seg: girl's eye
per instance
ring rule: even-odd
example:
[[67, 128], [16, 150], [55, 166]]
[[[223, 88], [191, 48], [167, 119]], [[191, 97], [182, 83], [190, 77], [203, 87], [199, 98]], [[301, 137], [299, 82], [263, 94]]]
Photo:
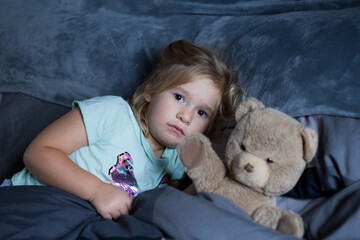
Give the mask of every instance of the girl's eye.
[[184, 102], [184, 100], [183, 96], [182, 96], [179, 94], [174, 94], [174, 96], [177, 101]]
[[198, 110], [198, 115], [202, 117], [207, 117], [207, 113], [206, 112], [202, 110]]

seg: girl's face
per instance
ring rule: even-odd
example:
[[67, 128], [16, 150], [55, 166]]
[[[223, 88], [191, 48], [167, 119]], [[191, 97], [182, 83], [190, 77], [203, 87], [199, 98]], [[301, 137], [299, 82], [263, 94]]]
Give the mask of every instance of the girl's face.
[[157, 150], [165, 146], [175, 148], [185, 136], [194, 133], [204, 133], [206, 130], [212, 117], [215, 113], [217, 104], [220, 100], [221, 95], [220, 91], [209, 78], [201, 77], [194, 80], [188, 83], [182, 84], [176, 87], [156, 94], [151, 96], [147, 95], [145, 98], [149, 105], [146, 113], [148, 118], [149, 130], [149, 135], [147, 139], [152, 147], [153, 151]]

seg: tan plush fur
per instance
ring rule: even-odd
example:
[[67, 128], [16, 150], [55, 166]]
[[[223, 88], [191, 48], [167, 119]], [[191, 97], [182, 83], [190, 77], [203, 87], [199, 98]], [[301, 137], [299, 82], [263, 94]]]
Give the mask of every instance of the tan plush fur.
[[193, 181], [197, 192], [208, 192], [217, 194], [226, 198], [241, 208], [251, 216], [255, 222], [279, 231], [299, 237], [303, 236], [303, 221], [297, 213], [280, 209], [276, 207], [275, 197], [285, 193], [292, 189], [300, 177], [307, 163], [312, 160], [317, 148], [317, 135], [315, 131], [304, 126], [290, 116], [271, 108], [265, 108], [263, 104], [254, 98], [248, 98], [239, 105], [235, 115], [237, 123], [226, 145], [225, 159], [221, 161], [211, 146], [210, 140], [202, 134], [195, 134], [187, 136], [178, 147], [179, 156], [189, 176]]

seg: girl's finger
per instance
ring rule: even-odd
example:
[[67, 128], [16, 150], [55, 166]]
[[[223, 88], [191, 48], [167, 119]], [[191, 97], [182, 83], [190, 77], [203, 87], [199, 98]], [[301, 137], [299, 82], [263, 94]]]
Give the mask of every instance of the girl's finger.
[[113, 217], [110, 213], [106, 212], [99, 212], [100, 215], [105, 219], [112, 219]]

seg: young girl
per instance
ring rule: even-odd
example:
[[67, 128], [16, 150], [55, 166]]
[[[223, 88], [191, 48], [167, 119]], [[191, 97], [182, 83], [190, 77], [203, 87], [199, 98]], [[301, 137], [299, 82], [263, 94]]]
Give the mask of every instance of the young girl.
[[98, 97], [83, 101], [75, 101], [72, 110], [43, 130], [28, 147], [24, 155], [25, 169], [12, 177], [12, 185], [40, 185], [44, 184], [62, 189], [90, 202], [102, 217], [115, 219], [129, 212], [134, 197], [140, 192], [158, 187], [183, 177], [183, 168], [177, 154], [176, 147], [186, 135], [194, 133], [204, 133], [209, 134], [215, 130], [214, 126], [220, 126], [224, 121], [233, 118], [234, 105], [241, 91], [227, 66], [213, 52], [184, 41], [176, 41], [167, 46], [163, 51], [161, 60], [151, 77], [138, 88], [132, 98], [127, 102], [120, 97], [110, 96]]

